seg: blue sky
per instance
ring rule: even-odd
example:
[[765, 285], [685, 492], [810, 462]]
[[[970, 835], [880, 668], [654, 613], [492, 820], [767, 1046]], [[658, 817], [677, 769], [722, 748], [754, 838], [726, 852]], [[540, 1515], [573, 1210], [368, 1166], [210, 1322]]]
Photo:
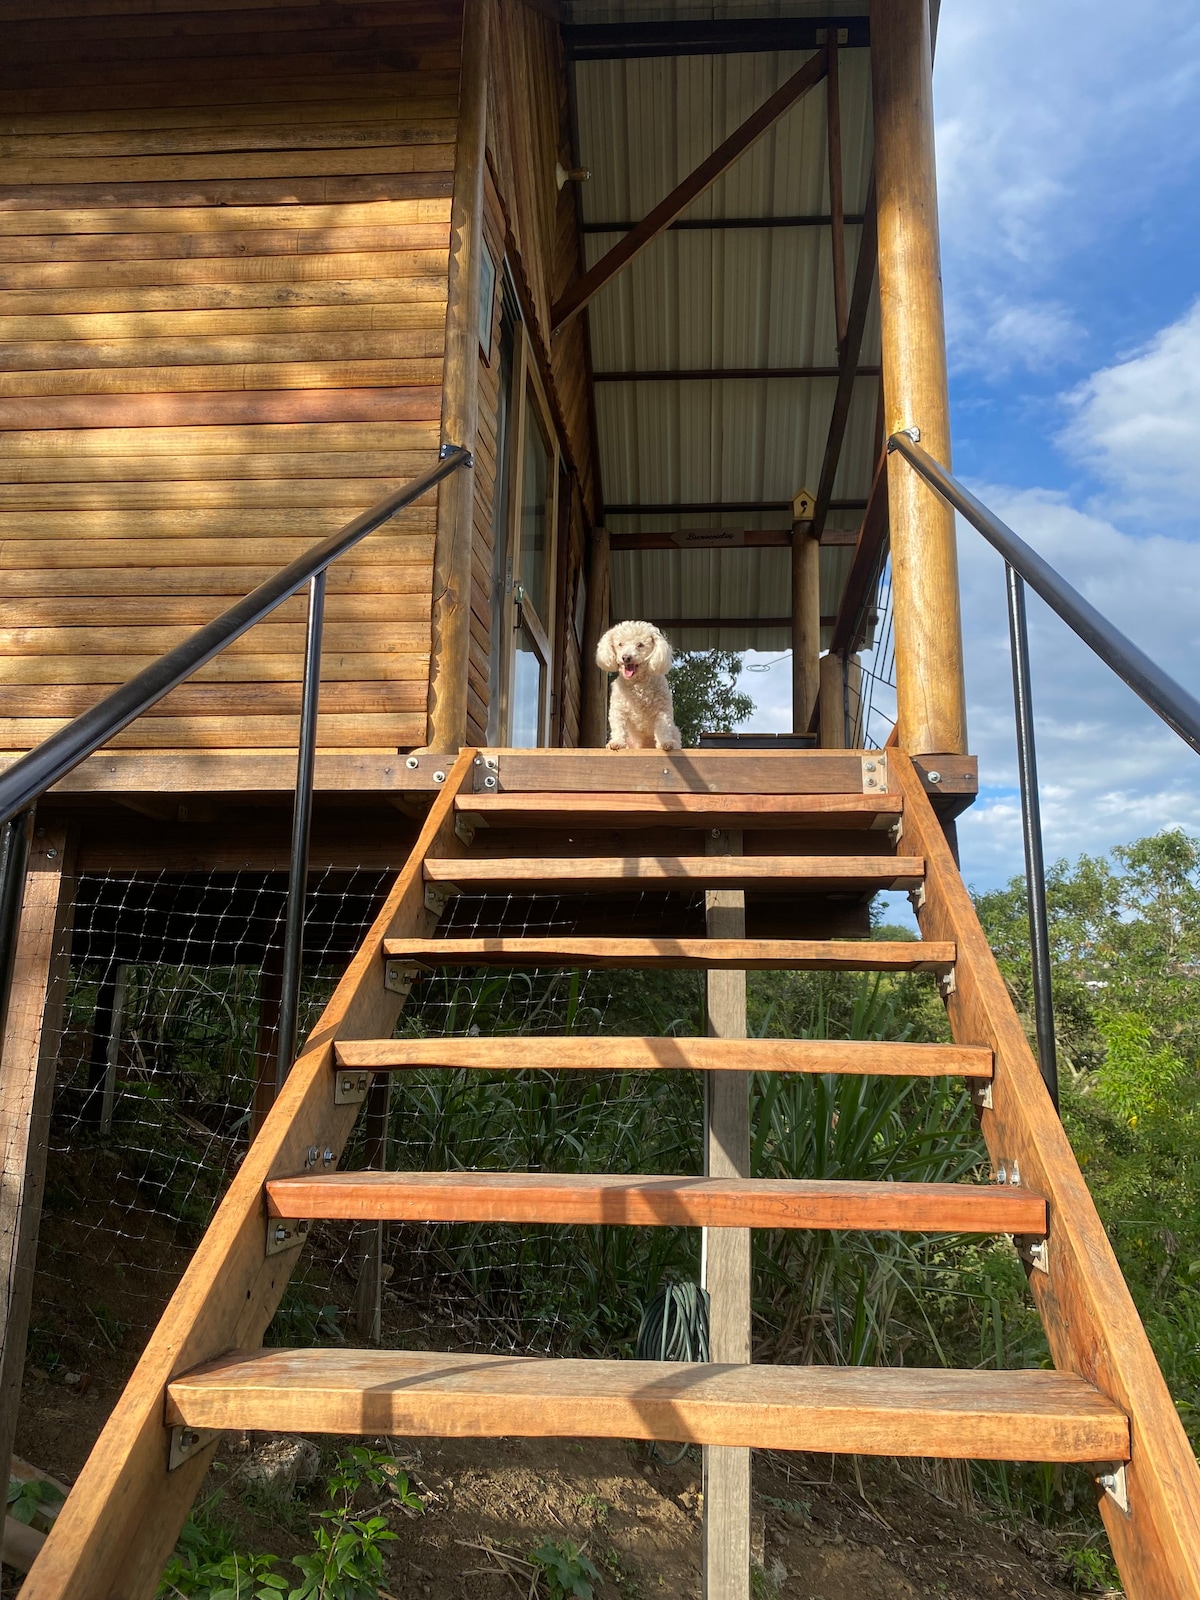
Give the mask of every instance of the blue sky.
[[[1200, 12], [1192, 0], [1145, 0], [1136, 8], [1110, 0], [1006, 0], [1002, 6], [943, 0], [935, 73], [938, 158], [956, 472], [1117, 624], [1194, 692], [1200, 692]], [[1200, 763], [1031, 596], [1030, 621], [1047, 855], [1097, 851], [1176, 823], [1200, 833]], [[973, 529], [959, 527], [971, 750], [981, 758], [981, 798], [959, 823], [964, 873], [980, 889], [1022, 871], [1002, 567]], [[787, 688], [782, 667], [746, 676], [746, 686], [759, 700], [758, 726], [778, 725]]]

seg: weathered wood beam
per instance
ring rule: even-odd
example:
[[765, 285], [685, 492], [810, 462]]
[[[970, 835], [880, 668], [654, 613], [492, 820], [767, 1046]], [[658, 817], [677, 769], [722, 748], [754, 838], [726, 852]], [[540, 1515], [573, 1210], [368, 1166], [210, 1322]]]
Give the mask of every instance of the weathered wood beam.
[[859, 643], [861, 613], [876, 575], [888, 530], [887, 503], [887, 456], [881, 456], [874, 475], [866, 513], [859, 531], [851, 566], [843, 592], [831, 642], [831, 650], [836, 652], [853, 651]]
[[846, 343], [848, 310], [847, 306], [843, 164], [840, 113], [839, 70], [839, 49], [836, 32], [831, 30], [827, 46], [827, 134], [834, 300], [838, 350], [841, 357]]
[[[442, 412], [442, 442], [474, 449], [478, 414], [478, 337], [484, 179], [486, 156], [490, 0], [466, 0], [463, 15], [460, 103], [452, 206]], [[428, 701], [427, 744], [432, 751], [453, 752], [466, 743], [471, 572], [475, 490], [475, 471], [461, 469], [439, 487], [434, 561]]]
[[[780, 512], [791, 516], [794, 502], [790, 500], [653, 503], [623, 503], [606, 505], [607, 516], [656, 516]], [[865, 498], [829, 499], [827, 510], [864, 512], [868, 503]]]
[[[792, 623], [791, 614], [755, 617], [748, 616], [722, 617], [684, 617], [678, 618], [654, 616], [648, 619], [664, 630], [672, 629], [677, 630], [708, 628], [790, 628]], [[821, 626], [832, 626], [836, 619], [832, 616], [822, 615], [820, 619]]]
[[51, 1107], [69, 960], [69, 940], [65, 937], [73, 879], [72, 840], [63, 824], [47, 824], [35, 834], [30, 852], [0, 1070], [0, 1252], [6, 1279], [0, 1294], [0, 1468], [7, 1484], [20, 1400], [45, 1173]]
[[[840, 350], [840, 372], [821, 471], [814, 513], [814, 536], [820, 537], [829, 511], [842, 503], [833, 500], [833, 488], [844, 440], [876, 267], [877, 247], [877, 217], [875, 199], [875, 183], [873, 173], [869, 188], [865, 223], [862, 235], [848, 314], [846, 333]], [[866, 510], [866, 502], [861, 502], [861, 509]]]
[[827, 59], [823, 52], [813, 56], [703, 161], [585, 274], [570, 285], [551, 310], [552, 331], [556, 333], [724, 173], [806, 93], [826, 75]]

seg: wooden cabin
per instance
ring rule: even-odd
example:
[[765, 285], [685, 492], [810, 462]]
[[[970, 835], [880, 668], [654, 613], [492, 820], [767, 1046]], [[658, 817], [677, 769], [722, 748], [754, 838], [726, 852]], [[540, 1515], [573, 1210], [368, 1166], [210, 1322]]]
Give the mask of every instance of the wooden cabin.
[[[399, 873], [298, 1058], [260, 1072], [252, 1139], [204, 1238], [24, 1585], [25, 1600], [138, 1600], [151, 1595], [223, 1429], [673, 1439], [705, 1446], [705, 1594], [748, 1600], [751, 1447], [1086, 1463], [1131, 1600], [1200, 1600], [1200, 1476], [1139, 1319], [958, 872], [951, 819], [976, 791], [965, 718], [953, 513], [889, 440], [908, 430], [936, 462], [951, 465], [932, 121], [933, 0], [731, 0], [717, 7], [615, 0], [0, 0], [0, 757], [6, 767], [295, 557], [461, 445], [473, 459], [330, 568], [317, 742], [312, 866]], [[24, 893], [0, 897], [21, 924], [0, 1082], [7, 1280], [0, 1337], [0, 1457], [7, 1459], [20, 1381], [66, 970], [71, 873], [268, 874], [288, 865], [306, 620], [299, 594], [67, 775], [41, 800]], [[713, 1333], [709, 1368], [372, 1350], [260, 1350], [312, 1219], [491, 1220], [704, 1226]], [[751, 1365], [749, 1230], [783, 1227], [970, 1230], [1015, 1236], [1057, 1371], [956, 1373]], [[707, 1073], [705, 1179], [631, 1174], [339, 1173], [337, 1163], [363, 1104], [383, 1149], [389, 1075], [418, 1067], [522, 1071], [533, 1066]], [[749, 1080], [752, 1071], [958, 1075], [969, 1088], [997, 1181], [948, 1196], [911, 1183], [793, 1186], [749, 1180]], [[708, 1036], [684, 1040], [586, 1039], [393, 1038], [416, 973], [536, 965], [704, 971]], [[778, 748], [608, 754], [597, 640], [612, 620], [656, 622], [680, 648], [791, 650], [792, 728]], [[953, 1044], [746, 1039], [745, 973], [770, 968], [934, 973], [947, 1006]], [[895, 648], [895, 725], [886, 749], [867, 747], [860, 684], [888, 559]], [[603, 900], [604, 918], [552, 936], [504, 909], [546, 896]], [[912, 891], [921, 941], [869, 941], [866, 906], [882, 886]], [[153, 895], [129, 898], [140, 952], [154, 927]], [[681, 921], [649, 924], [641, 904], [673, 895]], [[501, 905], [464, 931], [449, 906]]]

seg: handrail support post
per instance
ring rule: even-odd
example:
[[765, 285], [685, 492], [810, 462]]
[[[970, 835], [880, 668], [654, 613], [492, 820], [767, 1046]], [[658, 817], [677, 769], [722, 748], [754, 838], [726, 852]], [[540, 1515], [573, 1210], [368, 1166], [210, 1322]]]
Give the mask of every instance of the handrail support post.
[[1034, 1010], [1040, 1072], [1057, 1111], [1059, 1103], [1057, 1062], [1043, 844], [1037, 771], [1024, 579], [1007, 561], [1006, 572], [1017, 752], [1021, 798]]
[[299, 1015], [299, 995], [303, 956], [304, 915], [307, 889], [321, 669], [322, 638], [327, 569], [322, 569], [311, 577], [308, 614], [290, 864], [276, 1058], [276, 1095], [282, 1089], [296, 1056]]

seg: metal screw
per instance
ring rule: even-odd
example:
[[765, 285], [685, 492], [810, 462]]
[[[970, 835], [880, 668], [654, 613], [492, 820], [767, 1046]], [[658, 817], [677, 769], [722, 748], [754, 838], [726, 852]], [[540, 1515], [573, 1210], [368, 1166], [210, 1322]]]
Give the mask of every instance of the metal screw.
[[864, 764], [866, 772], [872, 772], [876, 771], [876, 763], [872, 761], [869, 761]]
[[331, 1165], [335, 1159], [335, 1153], [328, 1145], [322, 1153], [322, 1160], [325, 1165]]
[[866, 787], [868, 788], [877, 787], [877, 782], [873, 777], [866, 780]]
[[419, 766], [419, 759], [415, 756], [409, 756], [406, 761], [406, 767], [410, 770], [416, 770]]
[[940, 783], [941, 779], [941, 775], [940, 771], [932, 770], [927, 773], [928, 782], [933, 783]]
[[349, 1093], [353, 1088], [353, 1081], [349, 1078], [344, 1078], [342, 1081], [342, 1089], [344, 1093]]
[[437, 771], [433, 774], [435, 783], [441, 783], [445, 781], [446, 777], [446, 773], [443, 771]]
[[53, 859], [57, 857], [59, 851], [55, 848], [49, 848], [46, 853], [48, 859]]
[[711, 831], [711, 836], [715, 839], [719, 839], [721, 836], [721, 830], [714, 827]]
[[497, 779], [493, 776], [489, 776], [484, 779], [484, 785], [485, 789], [495, 789], [497, 785]]

